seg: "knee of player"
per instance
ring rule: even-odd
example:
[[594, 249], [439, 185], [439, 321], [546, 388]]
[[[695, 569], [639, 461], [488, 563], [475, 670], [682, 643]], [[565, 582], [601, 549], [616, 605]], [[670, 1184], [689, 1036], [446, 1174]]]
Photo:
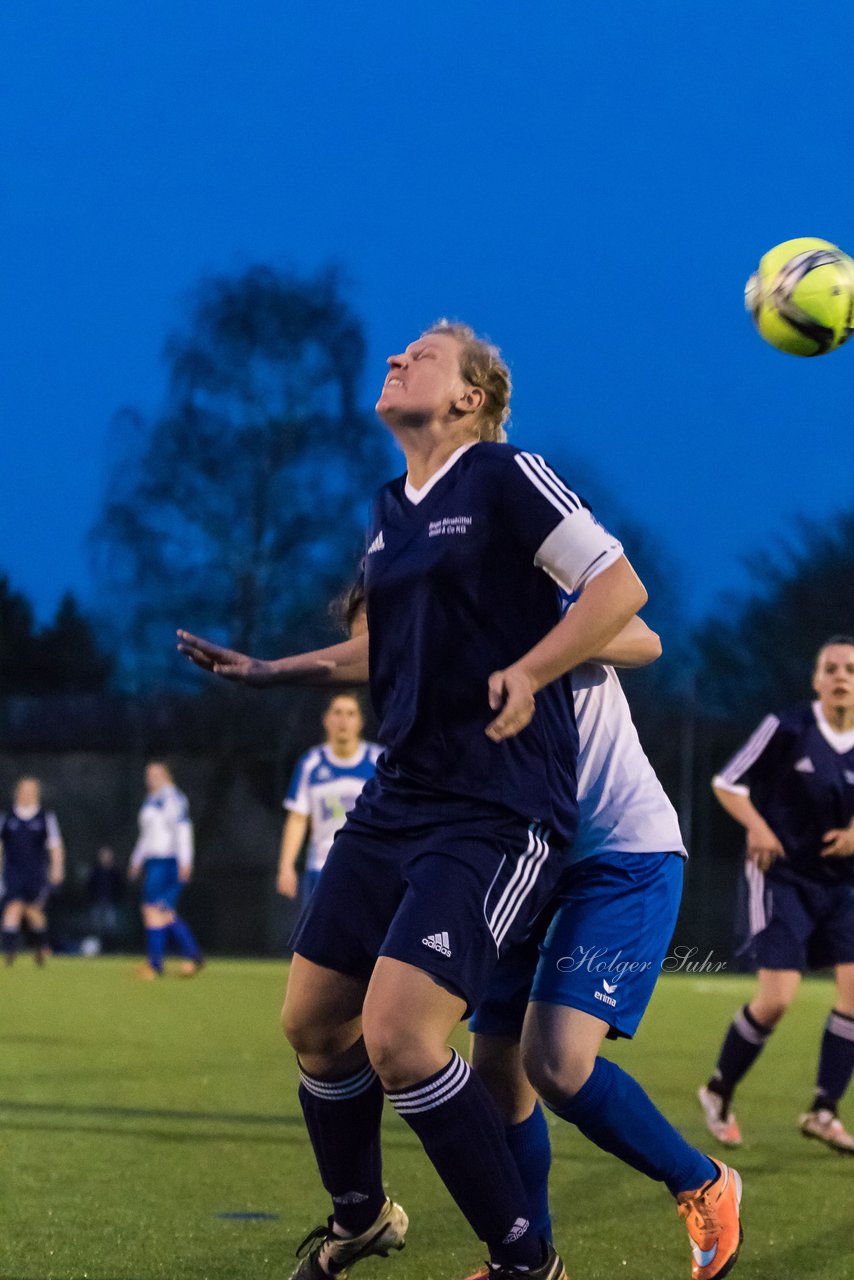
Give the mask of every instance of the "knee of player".
[[523, 1062], [526, 1074], [533, 1087], [547, 1103], [557, 1107], [577, 1094], [591, 1074], [595, 1061], [595, 1053], [591, 1054], [583, 1049], [560, 1045], [551, 1046], [532, 1043], [523, 1043]]
[[772, 998], [766, 998], [755, 1006], [749, 1006], [753, 1018], [759, 1025], [767, 1030], [772, 1029], [784, 1016], [791, 1004], [794, 997], [780, 995]]
[[386, 1090], [395, 1090], [409, 1087], [427, 1078], [443, 1065], [443, 1060], [447, 1055], [446, 1051], [437, 1057], [431, 1046], [424, 1043], [417, 1030], [396, 1019], [387, 1021], [366, 1016], [363, 1027], [365, 1045], [370, 1062]]

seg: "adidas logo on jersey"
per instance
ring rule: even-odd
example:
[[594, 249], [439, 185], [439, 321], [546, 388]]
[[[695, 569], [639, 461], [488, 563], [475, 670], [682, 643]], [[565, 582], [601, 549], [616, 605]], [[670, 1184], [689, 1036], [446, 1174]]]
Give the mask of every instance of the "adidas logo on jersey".
[[802, 757], [794, 766], [794, 770], [803, 773], [807, 774], [815, 772], [815, 768], [813, 763], [809, 757]]
[[422, 938], [422, 944], [436, 951], [446, 957], [450, 957], [452, 953], [449, 944], [449, 936], [447, 932], [442, 932]]
[[380, 531], [369, 546], [366, 554], [369, 555], [382, 550], [385, 548], [383, 533]]

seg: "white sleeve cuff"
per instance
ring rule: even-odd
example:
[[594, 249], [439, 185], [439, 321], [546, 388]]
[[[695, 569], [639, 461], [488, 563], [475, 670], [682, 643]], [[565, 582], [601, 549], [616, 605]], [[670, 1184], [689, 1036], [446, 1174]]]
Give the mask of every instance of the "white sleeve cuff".
[[727, 792], [727, 793], [749, 797], [750, 793], [749, 787], [739, 784], [731, 783], [725, 780], [722, 775], [715, 775], [712, 781], [713, 788]]
[[583, 508], [565, 517], [546, 538], [535, 555], [534, 563], [545, 570], [558, 584], [570, 593], [581, 591], [586, 585], [623, 555], [623, 546], [598, 523], [587, 509]]
[[296, 813], [307, 818], [310, 814], [310, 809], [307, 803], [299, 798], [292, 800], [286, 798], [283, 803], [283, 807], [286, 811]]

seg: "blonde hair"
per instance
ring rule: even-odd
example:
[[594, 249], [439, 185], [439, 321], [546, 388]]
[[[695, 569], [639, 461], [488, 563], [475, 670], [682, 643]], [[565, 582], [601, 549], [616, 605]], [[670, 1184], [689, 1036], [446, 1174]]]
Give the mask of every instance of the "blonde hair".
[[425, 334], [439, 334], [452, 336], [460, 347], [460, 372], [465, 381], [483, 391], [485, 398], [483, 406], [477, 417], [478, 438], [485, 441], [504, 442], [507, 438], [505, 427], [510, 415], [509, 405], [512, 389], [510, 372], [497, 347], [479, 337], [471, 327], [463, 323], [441, 319], [425, 330]]

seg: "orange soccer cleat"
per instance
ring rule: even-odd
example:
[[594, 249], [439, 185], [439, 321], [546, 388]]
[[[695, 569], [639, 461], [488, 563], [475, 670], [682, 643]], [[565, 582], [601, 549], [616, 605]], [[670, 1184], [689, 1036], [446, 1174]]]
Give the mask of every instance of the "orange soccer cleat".
[[134, 970], [134, 976], [137, 980], [146, 981], [154, 981], [161, 977], [161, 974], [148, 963], [143, 963]]
[[696, 1190], [680, 1193], [677, 1197], [677, 1208], [687, 1227], [693, 1256], [692, 1280], [720, 1280], [730, 1272], [736, 1263], [743, 1235], [740, 1220], [740, 1208], [742, 1185], [739, 1173], [711, 1157], [719, 1171], [718, 1176]]

